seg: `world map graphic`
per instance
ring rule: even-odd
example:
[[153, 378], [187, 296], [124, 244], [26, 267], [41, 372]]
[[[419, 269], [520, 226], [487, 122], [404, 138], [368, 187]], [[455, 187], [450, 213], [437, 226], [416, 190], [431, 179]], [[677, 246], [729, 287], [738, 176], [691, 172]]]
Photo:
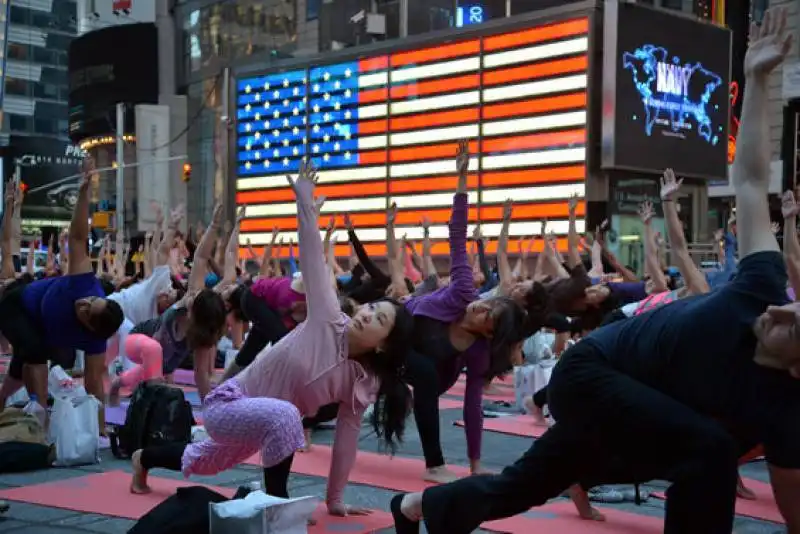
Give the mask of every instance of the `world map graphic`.
[[[656, 126], [663, 128], [664, 134], [676, 137], [685, 137], [693, 131], [702, 139], [713, 146], [720, 142], [719, 127], [715, 127], [712, 117], [719, 107], [712, 103], [713, 96], [724, 84], [722, 77], [706, 68], [700, 63], [683, 63], [678, 56], [672, 56], [666, 48], [648, 44], [630, 52], [625, 52], [622, 57], [623, 67], [631, 73], [636, 90], [641, 97], [644, 128], [647, 135], [651, 136]], [[639, 116], [633, 116], [634, 120], [639, 120]], [[727, 120], [721, 117], [720, 121]]]

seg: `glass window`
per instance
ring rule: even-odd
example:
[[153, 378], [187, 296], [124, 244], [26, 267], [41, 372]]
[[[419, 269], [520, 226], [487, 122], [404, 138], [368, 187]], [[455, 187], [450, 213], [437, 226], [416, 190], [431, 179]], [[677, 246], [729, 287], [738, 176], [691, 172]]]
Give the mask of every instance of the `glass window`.
[[662, 0], [662, 8], [677, 10], [682, 11], [683, 9], [683, 0]]
[[57, 65], [57, 54], [53, 50], [44, 48], [36, 47], [32, 47], [33, 57], [33, 61], [44, 64], [53, 65]]
[[31, 11], [27, 9], [20, 7], [12, 5], [10, 11], [9, 19], [11, 23], [30, 25], [30, 15]]
[[766, 11], [769, 7], [769, 0], [752, 0], [752, 17], [753, 21], [759, 24], [762, 22], [764, 15]]
[[26, 132], [31, 130], [32, 122], [32, 118], [30, 117], [12, 114], [9, 114], [9, 122], [10, 130], [15, 131], [19, 131]]
[[57, 121], [49, 119], [36, 119], [34, 125], [36, 133], [53, 134], [57, 133]]
[[22, 60], [26, 60], [29, 55], [30, 46], [14, 43], [8, 43], [8, 57], [12, 59]]
[[32, 85], [29, 81], [15, 78], [7, 77], [5, 88], [7, 94], [19, 96], [31, 96], [32, 89]]

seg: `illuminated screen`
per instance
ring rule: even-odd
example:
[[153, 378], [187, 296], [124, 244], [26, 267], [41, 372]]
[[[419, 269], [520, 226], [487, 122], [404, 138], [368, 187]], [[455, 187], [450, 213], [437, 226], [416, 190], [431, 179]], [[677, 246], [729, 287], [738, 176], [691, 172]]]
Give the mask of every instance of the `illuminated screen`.
[[[278, 227], [284, 240], [297, 241], [294, 197], [284, 175], [295, 172], [304, 157], [311, 157], [321, 171], [317, 194], [326, 196], [319, 225], [335, 215], [341, 228], [343, 214], [348, 212], [370, 254], [385, 255], [386, 207], [394, 202], [399, 206], [395, 232], [415, 240], [422, 237], [421, 219], [429, 217], [435, 254], [447, 254], [448, 221], [457, 178], [454, 159], [459, 138], [468, 138], [473, 156], [470, 169], [470, 232], [478, 221], [489, 240], [488, 250], [493, 253], [501, 226], [503, 201], [511, 197], [515, 204], [510, 233], [512, 240], [539, 233], [538, 221], [548, 218], [550, 230], [563, 237], [568, 229], [567, 199], [574, 194], [583, 199], [585, 174], [588, 19], [584, 18], [420, 49], [397, 51], [334, 64], [316, 65], [237, 80], [238, 148], [237, 204], [248, 204], [247, 218], [241, 224], [241, 244], [249, 241], [256, 250], [269, 243], [273, 228]], [[583, 232], [584, 202], [579, 203], [578, 232]], [[350, 254], [344, 243], [337, 248], [337, 255]], [[347, 242], [343, 229], [340, 243]], [[517, 253], [515, 242], [509, 250]]]
[[613, 130], [606, 146], [603, 163], [608, 166], [660, 172], [667, 167], [673, 167], [678, 174], [722, 180], [727, 174], [729, 112], [730, 52], [731, 34], [728, 30], [661, 11], [629, 4], [618, 4], [618, 17], [609, 19], [616, 39], [616, 58], [610, 53], [606, 59], [615, 63], [607, 66], [613, 74], [613, 88], [607, 88], [615, 102], [613, 113]]

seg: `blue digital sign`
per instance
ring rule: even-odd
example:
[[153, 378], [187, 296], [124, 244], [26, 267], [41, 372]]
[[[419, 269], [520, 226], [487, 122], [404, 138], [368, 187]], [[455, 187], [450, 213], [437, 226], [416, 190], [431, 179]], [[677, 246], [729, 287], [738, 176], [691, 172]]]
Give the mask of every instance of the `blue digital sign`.
[[456, 11], [456, 27], [461, 27], [470, 25], [483, 23], [488, 17], [485, 8], [480, 5], [474, 5], [470, 6], [459, 6]]

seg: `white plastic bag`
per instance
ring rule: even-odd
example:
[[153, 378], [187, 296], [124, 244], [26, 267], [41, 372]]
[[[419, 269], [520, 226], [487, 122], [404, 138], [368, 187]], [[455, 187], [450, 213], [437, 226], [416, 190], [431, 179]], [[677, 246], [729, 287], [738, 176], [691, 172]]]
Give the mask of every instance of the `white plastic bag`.
[[99, 424], [98, 411], [101, 403], [92, 395], [60, 395], [56, 397], [50, 424], [50, 430], [49, 434], [56, 449], [56, 455], [55, 466], [69, 466], [94, 464], [99, 462]]
[[50, 369], [48, 380], [48, 386], [50, 394], [56, 397], [65, 395], [70, 396], [84, 396], [87, 394], [84, 387], [77, 384], [70, 375], [65, 372], [62, 367], [57, 365]]
[[313, 497], [305, 497], [290, 499], [284, 499], [267, 495], [262, 491], [254, 491], [242, 499], [209, 504], [210, 522], [210, 534], [308, 534], [307, 524], [318, 504], [318, 500]]
[[548, 384], [553, 368], [558, 361], [554, 359], [545, 359], [536, 364], [520, 366], [514, 368], [514, 376], [515, 402], [518, 409], [525, 413], [524, 399], [533, 395]]

